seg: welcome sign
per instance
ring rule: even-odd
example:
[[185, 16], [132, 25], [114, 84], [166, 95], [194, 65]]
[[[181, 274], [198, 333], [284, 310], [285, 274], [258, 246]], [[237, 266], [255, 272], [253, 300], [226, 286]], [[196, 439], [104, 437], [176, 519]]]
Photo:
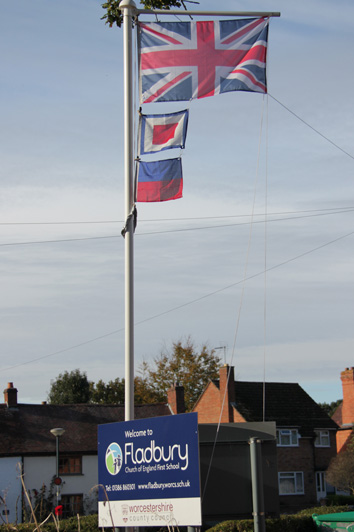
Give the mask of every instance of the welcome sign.
[[98, 426], [99, 513], [99, 527], [144, 526], [201, 526], [198, 425], [196, 413], [178, 415], [102, 425]]

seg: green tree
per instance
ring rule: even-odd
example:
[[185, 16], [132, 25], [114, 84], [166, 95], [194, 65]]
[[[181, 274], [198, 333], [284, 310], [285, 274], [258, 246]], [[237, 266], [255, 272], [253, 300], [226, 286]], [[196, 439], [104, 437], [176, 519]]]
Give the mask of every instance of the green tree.
[[99, 404], [124, 404], [124, 393], [125, 383], [124, 379], [116, 378], [114, 381], [112, 380], [107, 383], [107, 384], [100, 380], [96, 384], [92, 383], [91, 390], [92, 391], [91, 398], [91, 402]]
[[[91, 382], [91, 402], [98, 404], [124, 404], [125, 400], [125, 379], [116, 378], [114, 381], [112, 380], [105, 384], [101, 379], [96, 384]], [[154, 395], [145, 377], [137, 377], [134, 380], [134, 400], [135, 404], [144, 404], [158, 402], [164, 399]]]
[[183, 346], [181, 341], [174, 343], [170, 352], [162, 352], [159, 357], [154, 358], [151, 364], [146, 362], [142, 365], [141, 372], [143, 375], [142, 379], [144, 383], [146, 396], [153, 402], [166, 401], [168, 389], [177, 382], [184, 387], [186, 410], [190, 411], [207, 384], [211, 379], [218, 378], [218, 373], [221, 363], [221, 359], [215, 355], [215, 350], [209, 350], [204, 344], [200, 350], [197, 350], [189, 337]]
[[66, 404], [89, 403], [91, 399], [92, 392], [91, 390], [92, 386], [88, 380], [85, 372], [81, 373], [79, 369], [77, 369], [70, 372], [66, 371], [60, 374], [55, 380], [51, 381], [51, 387], [48, 396], [48, 402], [52, 404]]
[[354, 496], [354, 441], [352, 437], [351, 439], [343, 451], [342, 451], [335, 457], [331, 461], [325, 476], [328, 483], [340, 490], [349, 491]]
[[322, 402], [324, 403], [319, 403], [319, 405], [331, 418], [337, 408], [342, 402], [341, 398], [336, 401], [334, 401], [330, 403]]
[[[102, 17], [111, 28], [115, 23], [119, 28], [122, 23], [122, 16], [119, 7], [120, 0], [109, 0], [101, 5], [106, 11], [105, 15]], [[186, 9], [185, 2], [188, 2], [190, 0], [140, 0], [140, 3], [147, 9], [169, 9], [172, 7], [176, 7], [178, 8], [182, 6]], [[197, 1], [192, 3], [198, 3]]]

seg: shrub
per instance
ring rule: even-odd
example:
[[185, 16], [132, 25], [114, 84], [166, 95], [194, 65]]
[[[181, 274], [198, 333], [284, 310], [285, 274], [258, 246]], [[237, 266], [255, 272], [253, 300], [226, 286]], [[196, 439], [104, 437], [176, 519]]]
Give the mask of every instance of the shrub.
[[302, 510], [295, 515], [300, 516], [312, 516], [312, 514], [323, 515], [323, 514], [338, 513], [344, 512], [351, 511], [351, 508], [347, 505], [342, 505], [338, 506], [333, 505], [329, 506], [323, 506]]
[[[282, 516], [279, 518], [266, 519], [266, 528], [267, 532], [315, 532], [317, 529], [312, 517], [306, 516], [298, 516]], [[208, 532], [254, 532], [254, 524], [253, 520], [249, 519], [248, 520], [226, 521], [219, 524], [208, 530]]]
[[[60, 519], [60, 532], [78, 532], [79, 529], [82, 532], [98, 532], [98, 516], [97, 515], [81, 516], [79, 517], [80, 521], [80, 527], [79, 525], [77, 516], [66, 519]], [[11, 525], [4, 525], [0, 526], [0, 532], [7, 532], [15, 530], [18, 532], [33, 532], [34, 528], [34, 522], [30, 523], [25, 523], [19, 524], [14, 527]], [[57, 532], [57, 529], [53, 520], [54, 519], [49, 519], [45, 524], [40, 527], [41, 532]]]
[[352, 495], [340, 495], [332, 494], [334, 495], [329, 495], [327, 496], [327, 500], [329, 505], [354, 505], [354, 496]]

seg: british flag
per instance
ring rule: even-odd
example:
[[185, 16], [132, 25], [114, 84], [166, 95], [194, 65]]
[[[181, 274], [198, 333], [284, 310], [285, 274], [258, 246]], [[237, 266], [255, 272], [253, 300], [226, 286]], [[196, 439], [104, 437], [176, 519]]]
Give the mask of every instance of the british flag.
[[266, 78], [266, 61], [269, 18], [265, 18], [216, 21], [145, 23], [141, 22], [138, 26], [139, 43], [140, 93], [141, 103], [168, 101], [181, 101], [212, 96], [221, 93], [238, 90], [263, 93], [267, 93]]

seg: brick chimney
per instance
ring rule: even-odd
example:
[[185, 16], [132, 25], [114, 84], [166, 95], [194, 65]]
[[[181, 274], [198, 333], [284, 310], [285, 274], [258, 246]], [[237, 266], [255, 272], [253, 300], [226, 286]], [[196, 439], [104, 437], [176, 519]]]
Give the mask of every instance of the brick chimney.
[[231, 404], [235, 402], [235, 388], [234, 367], [231, 367], [226, 364], [219, 370], [220, 401], [220, 409], [223, 407], [221, 418], [221, 422], [224, 423], [233, 422], [233, 408]]
[[342, 416], [342, 425], [354, 423], [354, 367], [349, 368], [341, 372], [341, 377], [343, 393]]
[[168, 390], [167, 395], [168, 403], [173, 413], [174, 414], [178, 414], [185, 413], [184, 391], [184, 387], [179, 385], [180, 384], [176, 383]]
[[17, 389], [13, 387], [13, 383], [9, 382], [7, 387], [4, 391], [4, 401], [8, 407], [8, 408], [12, 408], [17, 406]]

